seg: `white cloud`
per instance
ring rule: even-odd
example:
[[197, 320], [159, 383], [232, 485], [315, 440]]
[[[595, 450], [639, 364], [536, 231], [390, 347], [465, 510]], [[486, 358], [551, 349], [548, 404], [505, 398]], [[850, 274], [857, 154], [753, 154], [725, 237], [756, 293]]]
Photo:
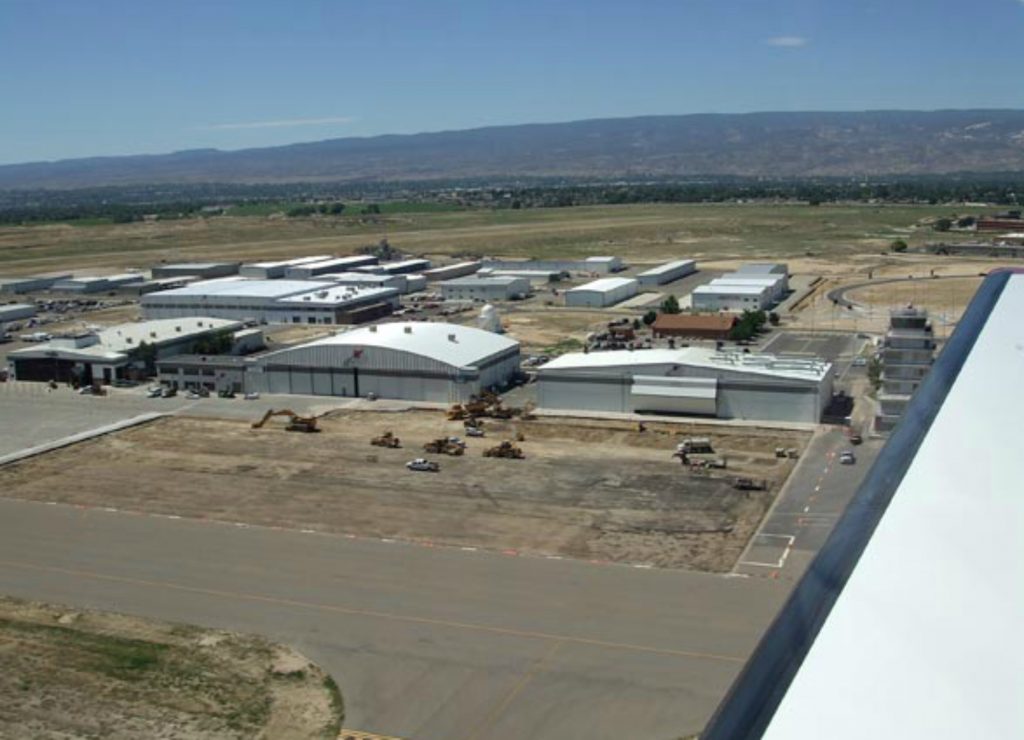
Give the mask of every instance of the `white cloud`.
[[351, 117], [333, 117], [327, 118], [294, 119], [238, 123], [216, 124], [198, 127], [203, 130], [228, 130], [274, 128], [327, 125], [332, 124], [345, 124], [353, 122], [355, 119]]
[[777, 36], [766, 39], [765, 43], [772, 46], [786, 48], [799, 48], [808, 45], [808, 39], [800, 36]]

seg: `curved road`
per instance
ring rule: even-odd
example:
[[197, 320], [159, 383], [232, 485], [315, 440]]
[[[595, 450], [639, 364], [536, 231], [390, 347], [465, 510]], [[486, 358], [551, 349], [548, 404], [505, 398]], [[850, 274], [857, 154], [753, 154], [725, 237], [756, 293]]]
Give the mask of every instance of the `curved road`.
[[845, 298], [845, 294], [850, 291], [872, 286], [904, 282], [927, 281], [950, 279], [956, 279], [974, 277], [978, 277], [977, 273], [964, 274], [918, 277], [894, 278], [882, 278], [838, 287], [828, 292], [826, 297], [832, 302], [845, 308], [863, 308], [863, 305]]

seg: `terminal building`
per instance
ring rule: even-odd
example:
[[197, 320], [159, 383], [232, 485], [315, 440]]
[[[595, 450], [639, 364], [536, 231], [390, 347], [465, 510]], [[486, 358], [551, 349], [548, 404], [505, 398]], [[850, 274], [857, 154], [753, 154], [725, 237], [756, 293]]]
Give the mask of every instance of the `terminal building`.
[[265, 280], [247, 280], [236, 277], [195, 283], [181, 288], [143, 295], [140, 302], [144, 317], [152, 319], [201, 315], [245, 321], [257, 321], [266, 323], [347, 324], [361, 323], [388, 315], [399, 305], [399, 291], [393, 288], [351, 286], [319, 281]]
[[675, 281], [697, 272], [696, 260], [678, 260], [654, 267], [639, 273], [636, 277], [641, 288], [650, 288]]
[[186, 319], [164, 319], [125, 324], [98, 331], [54, 337], [50, 341], [8, 353], [8, 361], [13, 375], [17, 380], [49, 382], [108, 383], [129, 377], [133, 369], [145, 367], [148, 358], [139, 353], [144, 344], [152, 347], [155, 359], [190, 351], [201, 341], [223, 332], [232, 332], [232, 346], [236, 345], [235, 334], [244, 328], [241, 322], [209, 317], [190, 317]]
[[638, 280], [631, 278], [616, 278], [612, 277], [596, 280], [565, 291], [565, 305], [571, 307], [589, 307], [600, 308], [612, 306], [638, 294]]
[[492, 332], [456, 324], [421, 322], [403, 322], [368, 326], [344, 332], [306, 344], [263, 355], [247, 372], [247, 389], [270, 393], [363, 397], [374, 393], [377, 397], [444, 403], [464, 402], [485, 389], [504, 386], [520, 369], [520, 352], [518, 342]]
[[833, 365], [822, 360], [778, 358], [774, 356], [718, 351], [695, 347], [679, 349], [629, 350], [565, 354], [538, 368], [538, 403], [541, 408], [573, 410], [664, 413], [764, 421], [818, 423], [831, 400], [833, 387]]
[[444, 300], [464, 300], [490, 302], [515, 300], [527, 297], [532, 293], [532, 287], [530, 282], [527, 278], [507, 277], [475, 277], [469, 276], [441, 282], [440, 286]]

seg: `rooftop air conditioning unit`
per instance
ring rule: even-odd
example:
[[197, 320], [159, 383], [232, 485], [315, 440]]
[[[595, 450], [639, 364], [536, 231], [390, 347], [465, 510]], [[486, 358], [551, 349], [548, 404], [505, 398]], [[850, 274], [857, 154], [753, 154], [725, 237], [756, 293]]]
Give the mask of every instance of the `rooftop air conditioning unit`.
[[457, 341], [456, 336], [457, 335], [453, 333], [449, 333], [451, 334], [448, 334], [448, 340], [452, 342], [456, 342]]
[[376, 325], [372, 325], [369, 327], [369, 331], [373, 333], [376, 333], [377, 331], [377, 327]]
[[405, 326], [404, 328], [404, 332], [407, 334], [411, 334], [412, 332], [412, 327], [410, 326]]

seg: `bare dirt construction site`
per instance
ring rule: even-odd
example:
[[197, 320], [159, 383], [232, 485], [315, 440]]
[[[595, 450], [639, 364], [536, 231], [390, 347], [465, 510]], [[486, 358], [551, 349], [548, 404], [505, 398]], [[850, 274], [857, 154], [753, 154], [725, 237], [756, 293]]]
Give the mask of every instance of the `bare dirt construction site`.
[[337, 738], [342, 716], [340, 695], [328, 676], [298, 653], [256, 637], [101, 612], [74, 612], [54, 606], [0, 597], [0, 737], [51, 740], [77, 738], [149, 738], [170, 737], [194, 740], [237, 738]]
[[[344, 411], [322, 417], [318, 434], [287, 432], [281, 420], [253, 430], [247, 422], [183, 417], [167, 418], [10, 465], [0, 470], [0, 488], [11, 497], [123, 509], [464, 546], [717, 571], [730, 570], [794, 464], [774, 457], [775, 447], [804, 448], [808, 433], [711, 425], [652, 423], [641, 433], [635, 423], [554, 419], [486, 422], [487, 437], [470, 439], [465, 456], [425, 455], [422, 444], [437, 437], [463, 434], [462, 422], [448, 422], [441, 412], [413, 411], [391, 413]], [[693, 435], [709, 436], [729, 467], [708, 476], [692, 473], [671, 456], [680, 438]], [[525, 460], [484, 458], [482, 450], [522, 433]], [[389, 429], [403, 441], [401, 450], [370, 446], [369, 438]], [[422, 455], [440, 462], [438, 473], [407, 471], [406, 462]], [[732, 484], [736, 475], [767, 481], [768, 491], [737, 491]]]

